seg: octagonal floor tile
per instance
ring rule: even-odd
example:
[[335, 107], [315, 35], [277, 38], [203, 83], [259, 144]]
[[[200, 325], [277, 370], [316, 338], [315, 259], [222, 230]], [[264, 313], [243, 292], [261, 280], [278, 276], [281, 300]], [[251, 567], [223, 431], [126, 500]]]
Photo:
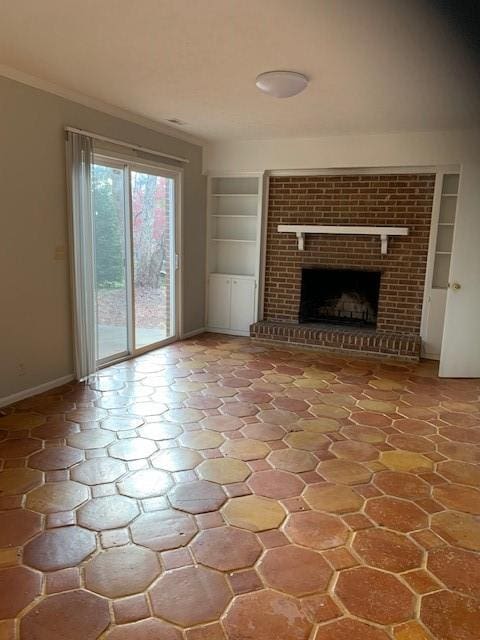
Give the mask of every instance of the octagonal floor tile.
[[160, 640], [182, 640], [182, 634], [178, 629], [171, 625], [158, 619], [150, 618], [140, 621], [127, 624], [123, 624], [112, 629], [105, 635], [105, 640], [153, 640], [158, 638]]
[[267, 470], [254, 473], [248, 482], [249, 487], [251, 488], [254, 494], [270, 498], [279, 499], [283, 499], [300, 495], [305, 486], [302, 480], [295, 475], [284, 471], [276, 470]]
[[347, 513], [357, 511], [362, 507], [364, 500], [355, 490], [347, 486], [328, 483], [309, 485], [304, 493], [304, 499], [310, 506], [313, 509], [335, 513]]
[[288, 448], [275, 450], [269, 455], [268, 459], [272, 466], [278, 469], [295, 473], [310, 471], [316, 468], [318, 461], [311, 452]]
[[430, 550], [428, 554], [427, 567], [429, 571], [443, 582], [448, 589], [459, 592], [465, 595], [473, 597], [480, 600], [480, 556], [475, 553], [461, 549], [449, 547], [444, 547]]
[[0, 476], [0, 496], [6, 496], [19, 495], [25, 493], [41, 484], [42, 480], [42, 475], [41, 471], [22, 468], [2, 469]]
[[66, 446], [61, 447], [49, 447], [36, 453], [29, 458], [28, 463], [29, 467], [45, 471], [56, 470], [60, 470], [69, 468], [83, 460], [83, 454], [81, 450]]
[[382, 414], [365, 411], [361, 411], [359, 412], [353, 412], [350, 417], [355, 423], [366, 426], [373, 427], [386, 427], [392, 425], [392, 419]]
[[408, 418], [400, 418], [402, 419], [395, 420], [393, 426], [398, 430], [404, 433], [421, 436], [427, 436], [435, 434], [436, 430], [432, 425], [425, 421], [416, 419]]
[[296, 596], [300, 596], [312, 593], [324, 592], [333, 573], [332, 569], [318, 552], [292, 545], [267, 550], [258, 564], [258, 569], [267, 584], [277, 590]]
[[152, 440], [139, 437], [134, 438], [130, 438], [119, 441], [109, 447], [109, 453], [113, 457], [128, 461], [140, 459], [148, 457], [157, 450], [157, 448]]
[[273, 640], [308, 640], [312, 626], [298, 600], [289, 596], [266, 589], [259, 591], [239, 596], [233, 601], [224, 618], [224, 624], [228, 637], [237, 640]]
[[423, 436], [404, 434], [392, 434], [394, 435], [389, 435], [387, 441], [389, 445], [397, 449], [417, 453], [427, 453], [435, 451], [435, 444]]
[[449, 509], [480, 515], [480, 491], [472, 487], [455, 484], [446, 484], [434, 487], [433, 492], [433, 498]]
[[344, 440], [345, 441], [336, 442], [330, 447], [330, 451], [339, 458], [342, 458], [353, 461], [368, 461], [377, 459], [379, 455], [379, 451], [371, 444], [363, 442]]
[[151, 462], [154, 467], [173, 472], [191, 469], [195, 468], [203, 459], [197, 451], [182, 447], [175, 447], [162, 450], [152, 456]]
[[48, 483], [39, 487], [27, 495], [26, 505], [28, 508], [45, 514], [58, 512], [72, 510], [87, 500], [89, 495], [87, 488], [83, 485], [76, 482], [67, 480], [53, 483]]
[[480, 551], [480, 522], [478, 518], [470, 514], [451, 511], [436, 513], [432, 515], [432, 529], [448, 542], [453, 545], [476, 551]]
[[187, 627], [216, 620], [221, 616], [232, 596], [231, 592], [224, 575], [211, 569], [199, 566], [190, 566], [165, 572], [150, 590], [150, 595], [153, 611], [156, 616], [184, 627]]
[[164, 422], [159, 422], [157, 423], [148, 423], [139, 428], [138, 432], [141, 437], [158, 441], [175, 438], [182, 434], [182, 428], [176, 424]]
[[199, 563], [221, 571], [231, 571], [247, 567], [253, 566], [262, 552], [262, 548], [256, 536], [252, 533], [238, 528], [225, 526], [226, 527], [217, 527], [203, 531], [196, 537], [191, 546], [194, 556]]
[[222, 410], [226, 414], [230, 416], [237, 417], [241, 418], [242, 417], [252, 416], [258, 413], [259, 410], [257, 406], [251, 403], [238, 401], [226, 403]]
[[114, 415], [102, 421], [100, 426], [103, 428], [108, 429], [112, 431], [126, 431], [135, 429], [142, 426], [144, 422], [143, 418], [136, 416], [120, 416]]
[[470, 464], [465, 462], [455, 461], [446, 461], [440, 463], [438, 466], [438, 472], [449, 480], [461, 484], [470, 485], [476, 487], [480, 486], [480, 469], [478, 465]]
[[96, 640], [108, 626], [110, 622], [110, 617], [107, 600], [83, 590], [76, 590], [49, 596], [42, 600], [23, 617], [20, 624], [20, 640], [44, 640], [66, 638], [70, 640]]
[[379, 525], [398, 531], [406, 533], [418, 529], [424, 528], [428, 526], [428, 518], [425, 512], [414, 504], [397, 498], [389, 497], [379, 497], [367, 501], [365, 509], [366, 514]]
[[441, 591], [423, 596], [420, 615], [422, 621], [433, 636], [442, 640], [477, 640], [480, 616], [480, 602], [468, 597], [445, 591]]
[[179, 409], [169, 409], [164, 415], [163, 413], [163, 418], [171, 422], [182, 424], [196, 422], [201, 420], [206, 416], [203, 412], [199, 410], [190, 408], [181, 408]]
[[330, 459], [320, 463], [318, 467], [318, 472], [330, 482], [351, 485], [365, 483], [370, 480], [372, 473], [367, 468], [360, 464], [352, 461], [337, 459]]
[[[320, 626], [313, 640], [358, 640], [385, 640], [389, 640], [390, 636], [387, 633], [380, 629], [354, 619], [347, 618], [336, 621]], [[412, 637], [410, 638], [405, 638], [405, 640], [425, 640], [420, 637]]]
[[120, 493], [134, 498], [141, 499], [164, 495], [172, 485], [172, 480], [167, 472], [157, 469], [143, 469], [132, 473], [118, 483]]
[[79, 509], [77, 516], [79, 524], [93, 530], [104, 530], [122, 527], [126, 525], [130, 522], [139, 514], [139, 510], [136, 501], [130, 498], [123, 496], [113, 495], [93, 499]]
[[286, 431], [282, 426], [265, 423], [254, 423], [248, 424], [241, 429], [244, 436], [248, 438], [267, 442], [270, 441], [281, 440], [286, 435]]
[[198, 468], [198, 473], [202, 479], [221, 484], [226, 484], [242, 482], [250, 475], [251, 471], [247, 464], [241, 460], [226, 458], [216, 458], [203, 461]]
[[24, 549], [23, 559], [25, 564], [43, 571], [54, 571], [65, 568], [76, 566], [96, 550], [96, 541], [95, 536], [92, 532], [77, 526], [71, 526], [46, 530], [27, 544]]
[[80, 423], [83, 423], [99, 421], [108, 417], [108, 413], [103, 409], [95, 407], [84, 407], [86, 408], [77, 409], [71, 412], [66, 414], [67, 420]]
[[373, 427], [363, 426], [346, 426], [341, 429], [343, 435], [350, 440], [373, 445], [385, 442], [386, 434], [379, 429]]
[[[340, 429], [340, 421], [326, 417], [318, 417], [316, 418], [303, 418], [298, 421], [296, 427], [305, 431], [321, 434], [336, 432]], [[330, 409], [338, 409], [333, 407], [327, 407]]]
[[14, 547], [22, 545], [28, 540], [41, 531], [41, 518], [40, 514], [24, 509], [15, 509], [0, 513], [0, 548], [5, 547]]
[[195, 449], [201, 450], [221, 447], [220, 446], [224, 443], [224, 437], [219, 433], [209, 430], [198, 430], [192, 431], [183, 434], [180, 439], [182, 445]]
[[0, 459], [7, 459], [24, 457], [42, 448], [42, 442], [38, 439], [24, 437], [22, 438], [10, 438], [4, 441], [0, 445]]
[[39, 426], [45, 423], [45, 416], [28, 413], [13, 413], [8, 415], [0, 417], [0, 428], [4, 428], [11, 431], [32, 428]]
[[405, 535], [382, 529], [373, 528], [360, 531], [356, 533], [353, 544], [353, 548], [366, 564], [376, 568], [399, 573], [417, 568], [421, 566], [423, 554], [420, 548], [415, 545]]
[[112, 432], [105, 429], [90, 429], [69, 435], [67, 439], [68, 445], [81, 449], [89, 450], [90, 449], [103, 448], [115, 441], [115, 436]]
[[375, 474], [374, 479], [374, 483], [380, 490], [389, 495], [401, 498], [413, 500], [430, 497], [430, 487], [426, 482], [412, 474], [402, 472], [390, 471], [386, 471]]
[[17, 566], [6, 568], [0, 571], [0, 619], [8, 619], [13, 618], [23, 609], [35, 599], [41, 592], [41, 574], [33, 571], [25, 567]]
[[348, 538], [349, 533], [348, 529], [341, 519], [336, 516], [311, 511], [292, 513], [288, 518], [284, 528], [285, 533], [293, 543], [319, 550], [327, 549], [339, 546], [345, 544]]
[[409, 619], [413, 616], [414, 600], [413, 594], [393, 575], [378, 570], [365, 567], [360, 567], [341, 572], [335, 587], [335, 592], [349, 612], [361, 618], [384, 625], [402, 622]]
[[173, 507], [183, 511], [195, 514], [204, 513], [217, 510], [226, 500], [226, 496], [220, 486], [214, 483], [203, 480], [183, 483], [177, 485], [169, 492], [169, 499]]
[[264, 422], [268, 423], [275, 424], [282, 426], [287, 426], [293, 424], [299, 420], [299, 416], [292, 412], [283, 410], [275, 409], [269, 409], [260, 411], [257, 415], [257, 418]]
[[415, 473], [416, 472], [422, 472], [431, 471], [433, 468], [433, 462], [422, 454], [400, 451], [385, 451], [380, 453], [380, 462], [386, 467], [394, 471]]
[[87, 485], [94, 485], [113, 482], [123, 475], [126, 471], [126, 467], [124, 463], [107, 457], [95, 458], [87, 460], [74, 468], [71, 473], [72, 479]]
[[285, 438], [285, 440], [292, 448], [310, 451], [316, 451], [320, 449], [325, 448], [329, 445], [331, 441], [327, 437], [320, 433], [313, 431], [296, 431], [288, 434]]
[[444, 441], [437, 444], [437, 449], [439, 453], [451, 459], [470, 463], [480, 463], [480, 447], [472, 447], [471, 445], [457, 442]]
[[270, 449], [266, 443], [261, 441], [245, 438], [239, 438], [241, 439], [229, 440], [222, 445], [221, 449], [224, 454], [230, 457], [245, 461], [260, 459], [266, 457], [270, 451]]
[[228, 502], [222, 510], [225, 520], [231, 525], [257, 532], [277, 528], [285, 518], [285, 512], [279, 503], [266, 497], [249, 495], [231, 499]]
[[116, 598], [126, 596], [144, 591], [161, 572], [160, 564], [155, 553], [151, 550], [133, 545], [128, 545], [120, 547], [103, 550], [85, 564], [85, 586], [90, 590], [102, 595], [112, 598]]
[[162, 510], [143, 514], [133, 522], [130, 527], [132, 535], [132, 539], [138, 544], [149, 548], [155, 551], [162, 551], [176, 548], [184, 546], [188, 544], [198, 530], [193, 517], [182, 512], [171, 509], [166, 509]]
[[236, 430], [243, 426], [243, 422], [236, 417], [227, 415], [216, 415], [205, 418], [201, 423], [203, 428], [219, 432], [227, 432]]

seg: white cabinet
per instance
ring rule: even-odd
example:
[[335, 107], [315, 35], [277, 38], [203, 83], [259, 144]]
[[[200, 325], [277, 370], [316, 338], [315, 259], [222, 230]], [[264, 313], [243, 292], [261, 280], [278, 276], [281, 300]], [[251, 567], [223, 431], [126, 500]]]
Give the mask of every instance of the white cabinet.
[[231, 285], [231, 278], [220, 276], [212, 276], [209, 278], [208, 295], [208, 326], [213, 329], [228, 329], [230, 325]]
[[254, 278], [231, 276], [211, 275], [209, 279], [208, 294], [208, 328], [238, 335], [248, 335], [250, 325], [255, 321], [255, 296], [256, 286]]
[[230, 329], [242, 332], [248, 332], [250, 325], [254, 322], [255, 300], [255, 281], [252, 279], [245, 279], [233, 278], [232, 283], [230, 303]]
[[249, 327], [256, 319], [258, 305], [256, 284], [259, 278], [261, 222], [263, 183], [263, 174], [245, 174], [240, 176], [218, 175], [209, 177], [207, 262], [208, 284], [207, 315], [206, 327], [211, 330], [238, 335], [249, 335]]

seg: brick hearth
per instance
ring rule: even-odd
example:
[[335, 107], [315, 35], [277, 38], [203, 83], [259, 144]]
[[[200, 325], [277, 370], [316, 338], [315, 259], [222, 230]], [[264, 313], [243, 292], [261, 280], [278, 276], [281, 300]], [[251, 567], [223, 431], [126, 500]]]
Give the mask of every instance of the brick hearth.
[[[435, 178], [433, 174], [372, 175], [275, 176], [270, 178], [267, 229], [263, 321], [251, 326], [251, 336], [258, 338], [339, 349], [345, 349], [418, 359], [421, 345], [420, 332], [424, 286]], [[298, 324], [302, 267], [322, 267], [377, 270], [382, 272], [376, 331], [362, 330], [345, 327]], [[380, 254], [380, 238], [371, 236], [310, 235], [306, 238], [304, 251], [299, 251], [295, 234], [280, 234], [277, 229], [279, 224], [332, 225], [405, 226], [409, 228], [409, 236], [390, 238], [387, 255]]]
[[407, 360], [418, 360], [420, 355], [421, 341], [420, 336], [411, 334], [407, 335], [388, 333], [382, 333], [367, 329], [356, 329], [342, 326], [322, 325], [307, 325], [295, 323], [288, 323], [261, 321], [252, 325], [250, 329], [251, 335], [255, 339], [279, 341], [302, 346], [312, 346], [319, 347], [334, 351], [338, 350], [359, 351], [364, 353], [398, 357]]

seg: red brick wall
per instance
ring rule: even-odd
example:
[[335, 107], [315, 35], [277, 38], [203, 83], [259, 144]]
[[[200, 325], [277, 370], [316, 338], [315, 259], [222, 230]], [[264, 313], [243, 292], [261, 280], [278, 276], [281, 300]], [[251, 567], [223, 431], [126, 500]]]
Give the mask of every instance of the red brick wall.
[[[431, 174], [361, 175], [271, 177], [269, 187], [264, 305], [264, 319], [271, 321], [298, 322], [302, 266], [336, 267], [373, 269], [382, 271], [380, 291], [377, 331], [419, 334], [420, 327], [435, 175]], [[277, 233], [278, 224], [383, 225], [409, 227], [409, 236], [389, 238], [388, 255], [381, 255], [379, 236], [306, 235], [304, 251], [299, 251], [295, 234]]]

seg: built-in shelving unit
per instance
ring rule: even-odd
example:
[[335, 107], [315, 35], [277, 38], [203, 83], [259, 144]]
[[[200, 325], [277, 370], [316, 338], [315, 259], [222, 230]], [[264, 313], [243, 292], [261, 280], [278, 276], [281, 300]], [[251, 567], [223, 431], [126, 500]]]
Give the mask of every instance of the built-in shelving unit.
[[433, 275], [432, 288], [437, 289], [447, 289], [448, 284], [456, 211], [459, 181], [459, 174], [445, 174], [443, 178], [438, 221]]
[[437, 183], [432, 218], [431, 236], [429, 253], [432, 257], [427, 271], [426, 284], [426, 293], [424, 303], [424, 315], [422, 326], [423, 355], [428, 358], [439, 359], [441, 351], [445, 313], [450, 274], [450, 266], [453, 243], [460, 173], [440, 172], [437, 176]]
[[256, 320], [257, 300], [256, 296], [259, 268], [262, 192], [263, 179], [261, 174], [249, 174], [238, 176], [211, 176], [209, 180], [207, 268], [208, 281], [207, 304], [207, 327], [212, 330], [243, 335], [248, 335], [250, 324]]

